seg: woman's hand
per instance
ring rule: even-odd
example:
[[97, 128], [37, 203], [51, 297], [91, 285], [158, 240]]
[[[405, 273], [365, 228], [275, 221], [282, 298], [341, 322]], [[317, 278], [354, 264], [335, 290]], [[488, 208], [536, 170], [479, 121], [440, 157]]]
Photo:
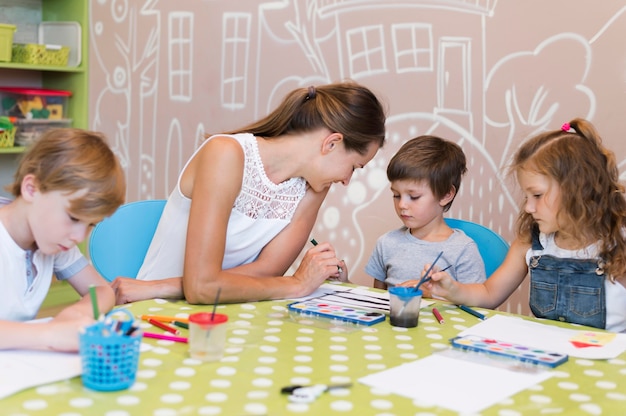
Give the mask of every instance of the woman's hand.
[[158, 280], [147, 281], [124, 277], [117, 277], [111, 284], [116, 296], [116, 303], [117, 305], [143, 300], [156, 298], [179, 299], [183, 298], [182, 283], [182, 278], [173, 278]]

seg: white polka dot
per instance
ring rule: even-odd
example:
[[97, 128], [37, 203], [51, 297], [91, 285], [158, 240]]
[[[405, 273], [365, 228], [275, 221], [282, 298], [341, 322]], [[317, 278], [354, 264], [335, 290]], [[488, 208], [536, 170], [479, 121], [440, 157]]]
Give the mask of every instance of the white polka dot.
[[353, 409], [353, 405], [351, 402], [343, 400], [337, 400], [339, 401], [335, 401], [331, 402], [330, 407], [332, 410], [345, 412], [346, 411], [350, 411]]
[[277, 352], [277, 348], [273, 346], [271, 346], [263, 345], [259, 347], [260, 350], [265, 353], [273, 353]]
[[[130, 416], [130, 413], [126, 411], [120, 410], [115, 410], [111, 411], [108, 411], [104, 413], [104, 416]], [[62, 414], [58, 416], [71, 416], [67, 414], [66, 414]]]
[[35, 400], [28, 400], [24, 402], [22, 406], [27, 410], [41, 410], [47, 408], [48, 406], [47, 402], [44, 400], [37, 399]]
[[622, 401], [626, 401], [626, 394], [615, 392], [610, 392], [605, 396], [609, 399]]
[[574, 394], [569, 395], [570, 400], [577, 402], [587, 402], [591, 400], [590, 396], [589, 396], [585, 394], [576, 393]]
[[328, 394], [335, 397], [342, 397], [349, 396], [351, 393], [349, 389], [347, 388], [337, 388], [329, 391]]
[[585, 403], [587, 404], [583, 404], [580, 406], [581, 410], [582, 410], [592, 415], [601, 415], [602, 413], [602, 409], [598, 405], [590, 403]]
[[333, 384], [346, 384], [351, 382], [352, 381], [350, 377], [345, 376], [333, 375], [335, 376], [331, 376], [330, 381]]
[[433, 342], [430, 347], [436, 350], [444, 350], [449, 348], [449, 346], [448, 344], [444, 344]]
[[370, 402], [370, 406], [375, 409], [380, 410], [387, 410], [392, 409], [393, 405], [390, 401], [386, 400], [378, 399], [377, 400], [373, 400]]
[[252, 319], [256, 316], [254, 314], [246, 313], [240, 313], [238, 316], [243, 319]]
[[150, 379], [155, 377], [156, 375], [156, 371], [154, 370], [138, 370], [136, 374], [136, 378], [143, 379]]
[[[165, 355], [170, 353], [170, 350], [166, 348], [162, 347], [156, 347], [152, 349], [152, 352], [156, 354]], [[158, 339], [157, 344], [165, 346], [169, 346], [176, 345], [176, 341], [163, 340], [159, 340]]]
[[36, 388], [36, 392], [41, 395], [55, 395], [61, 392], [61, 391], [58, 385], [50, 384], [52, 385], [47, 385], [38, 387]]
[[605, 374], [603, 372], [598, 370], [592, 369], [588, 369], [583, 372], [583, 373], [588, 376], [593, 377], [601, 377]]
[[334, 336], [330, 338], [331, 341], [335, 343], [342, 343], [347, 341], [347, 338], [344, 337]]
[[428, 333], [430, 334], [426, 334], [426, 336], [428, 339], [439, 340], [443, 339], [443, 336], [441, 334], [437, 333]]
[[224, 366], [226, 367], [221, 367], [217, 369], [216, 373], [222, 376], [231, 376], [237, 373], [236, 368]]
[[541, 384], [538, 384], [528, 387], [528, 390], [535, 391], [544, 391], [543, 386], [539, 385]]
[[300, 333], [307, 334], [312, 334], [316, 331], [310, 328], [301, 328], [297, 331]]
[[613, 389], [617, 388], [616, 383], [609, 381], [599, 381], [595, 383], [598, 388], [605, 389], [610, 390], [608, 389]]
[[298, 346], [296, 347], [296, 351], [301, 352], [310, 352], [314, 351], [314, 348], [312, 346], [308, 346], [309, 345], [305, 346]]
[[183, 364], [188, 365], [198, 365], [203, 363], [204, 362], [197, 359], [195, 359], [188, 357], [182, 361]]
[[312, 361], [312, 357], [310, 356], [302, 355], [298, 355], [294, 357], [294, 361], [299, 362], [310, 362]]
[[147, 385], [145, 383], [136, 381], [130, 388], [129, 390], [135, 392], [144, 391], [147, 389]]
[[398, 349], [405, 350], [412, 350], [416, 347], [414, 345], [410, 344], [398, 344], [397, 347]]
[[180, 403], [183, 401], [183, 396], [177, 394], [169, 393], [171, 394], [166, 394], [162, 395], [160, 399], [162, 402], [171, 404]]
[[615, 359], [611, 359], [607, 361], [608, 363], [612, 365], [619, 366], [626, 365], [626, 360], [625, 360], [617, 358]]
[[266, 398], [270, 395], [268, 391], [259, 390], [261, 391], [251, 391], [247, 393], [246, 397], [251, 400], [261, 400]]
[[440, 329], [439, 327], [431, 326], [425, 326], [421, 328], [428, 332], [433, 332], [440, 331]]
[[243, 349], [242, 347], [229, 347], [231, 348], [227, 348], [224, 350], [225, 354], [234, 354], [231, 356], [226, 356], [220, 360], [223, 362], [239, 362], [239, 357], [235, 355], [239, 353], [244, 350]]
[[176, 376], [183, 377], [191, 377], [195, 375], [196, 374], [196, 370], [188, 367], [181, 367], [176, 369], [174, 373]]
[[395, 339], [399, 341], [412, 341], [412, 337], [407, 335], [402, 335], [398, 334], [400, 335], [395, 335], [394, 338]]
[[521, 416], [521, 413], [517, 411], [510, 409], [502, 409], [498, 414], [498, 416]]
[[349, 357], [345, 355], [341, 354], [332, 354], [330, 357], [331, 360], [334, 361], [344, 362], [349, 360]]
[[204, 396], [207, 401], [217, 403], [224, 402], [228, 399], [228, 395], [222, 392], [211, 392]]
[[344, 365], [332, 365], [328, 368], [332, 371], [335, 372], [344, 372], [348, 371], [348, 367]]
[[261, 367], [257, 367], [253, 370], [255, 374], [264, 375], [274, 374], [274, 369], [270, 367], [262, 366]]
[[531, 395], [530, 397], [530, 401], [534, 403], [541, 404], [546, 404], [551, 403], [552, 399], [550, 397], [543, 395]]
[[298, 374], [308, 374], [312, 372], [312, 368], [307, 366], [295, 366], [293, 369], [294, 372]]
[[238, 327], [247, 327], [251, 326], [251, 323], [247, 321], [234, 321], [232, 324]]
[[402, 353], [401, 355], [400, 353], [400, 358], [401, 358], [408, 361], [413, 361], [419, 358], [420, 357], [416, 354], [412, 353]]
[[374, 371], [378, 371], [383, 370], [387, 368], [385, 364], [368, 364], [366, 368], [369, 370]]
[[365, 335], [367, 336], [363, 336], [362, 339], [367, 342], [375, 342], [379, 340], [379, 337], [371, 335]]
[[408, 328], [398, 327], [393, 326], [392, 329], [393, 331], [398, 332], [404, 332], [404, 333], [408, 332]]
[[140, 403], [140, 399], [138, 397], [130, 395], [124, 395], [117, 398], [116, 401], [119, 405], [127, 406], [136, 405]]
[[274, 343], [278, 343], [282, 340], [279, 337], [275, 336], [267, 336], [263, 338], [265, 341]]
[[170, 389], [178, 391], [187, 390], [191, 387], [191, 383], [184, 381], [176, 381], [169, 384]]
[[304, 403], [288, 403], [287, 406], [287, 410], [294, 413], [303, 413], [309, 411], [309, 405]]
[[255, 310], [256, 308], [256, 306], [254, 304], [250, 303], [245, 303], [240, 305], [242, 309], [249, 310]]
[[93, 400], [89, 398], [83, 398], [85, 397], [81, 398], [75, 398], [70, 400], [70, 405], [73, 407], [82, 408], [91, 407], [93, 404]]
[[345, 351], [349, 348], [345, 345], [332, 345], [328, 348], [332, 351], [338, 352], [341, 351]]
[[217, 388], [229, 388], [232, 384], [230, 380], [220, 379], [212, 379], [209, 383], [210, 386]]
[[558, 387], [564, 390], [576, 390], [579, 388], [578, 384], [571, 382], [560, 382], [556, 385], [558, 385]]
[[276, 363], [277, 359], [278, 358], [274, 357], [262, 356], [264, 357], [259, 357], [258, 360], [259, 363], [269, 364]]
[[552, 377], [555, 378], [561, 378], [565, 379], [566, 378], [570, 378], [570, 374], [567, 372], [557, 370], [553, 370], [552, 373]]
[[261, 388], [266, 387], [270, 387], [273, 385], [273, 381], [271, 379], [265, 378], [257, 378], [252, 381], [252, 385], [256, 387], [260, 387]]
[[245, 339], [236, 337], [231, 337], [230, 339], [229, 337], [227, 342], [233, 344], [238, 345], [243, 344], [247, 341]]
[[300, 336], [296, 338], [296, 341], [299, 342], [304, 343], [308, 343], [313, 342], [313, 338], [304, 336]]
[[267, 322], [267, 324], [270, 326], [281, 326], [285, 323], [283, 321], [279, 320], [272, 320]]
[[594, 365], [594, 363], [592, 360], [582, 359], [576, 359], [575, 362], [577, 365], [590, 367]]
[[274, 334], [282, 332], [282, 330], [280, 328], [274, 327], [272, 328], [265, 329], [265, 331], [264, 332], [268, 334]]
[[178, 414], [178, 412], [177, 411], [173, 409], [163, 408], [158, 408], [160, 409], [156, 409], [153, 413], [154, 416], [177, 416]]
[[162, 365], [162, 360], [151, 358], [149, 358], [142, 361], [143, 365], [149, 367], [157, 367]]
[[212, 406], [203, 406], [205, 407], [200, 407], [198, 410], [198, 414], [202, 416], [213, 416], [218, 415], [222, 413], [222, 409], [220, 407]]
[[291, 378], [289, 383], [291, 384], [298, 385], [306, 385], [311, 384], [311, 380], [309, 378], [305, 377], [295, 377]]
[[267, 410], [266, 406], [260, 403], [249, 403], [244, 406], [245, 411], [250, 414], [255, 415], [265, 415], [267, 414]]
[[382, 346], [378, 345], [372, 345], [370, 344], [365, 346], [365, 350], [370, 351], [378, 351], [382, 349]]

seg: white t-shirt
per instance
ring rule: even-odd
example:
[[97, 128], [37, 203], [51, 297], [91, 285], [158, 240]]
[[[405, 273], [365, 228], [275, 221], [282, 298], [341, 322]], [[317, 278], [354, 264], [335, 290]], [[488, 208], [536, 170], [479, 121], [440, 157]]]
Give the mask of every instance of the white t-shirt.
[[[626, 288], [619, 283], [612, 283], [607, 276], [605, 280], [606, 310], [606, 330], [613, 332], [626, 332]], [[598, 247], [596, 243], [583, 249], [575, 250], [569, 250], [558, 247], [555, 242], [553, 233], [548, 235], [540, 232], [539, 240], [544, 249], [538, 250], [529, 249], [526, 255], [526, 264], [529, 265], [531, 257], [545, 255], [550, 255], [559, 258], [584, 259], [594, 259], [598, 258]]]
[[[88, 262], [77, 247], [54, 255], [46, 255], [37, 250], [33, 252], [29, 250], [22, 250], [11, 237], [2, 222], [0, 220], [0, 320], [23, 321], [34, 319], [48, 292], [54, 273], [60, 281], [69, 278], [87, 266]], [[32, 263], [28, 260], [32, 259]]]
[[[222, 269], [228, 269], [254, 261], [265, 246], [289, 224], [300, 202], [305, 195], [307, 184], [303, 178], [292, 178], [279, 184], [272, 183], [267, 176], [260, 156], [256, 137], [248, 133], [227, 136], [238, 140], [244, 151], [244, 169], [241, 190], [235, 201], [228, 224], [224, 258], [222, 264]], [[142, 266], [138, 273], [137, 280], [155, 280], [182, 276], [186, 243], [186, 238], [191, 199], [183, 195], [180, 189], [180, 179], [188, 165], [188, 161], [180, 174], [176, 188], [169, 197]], [[189, 160], [193, 158], [202, 147], [215, 136], [212, 136], [203, 143]]]

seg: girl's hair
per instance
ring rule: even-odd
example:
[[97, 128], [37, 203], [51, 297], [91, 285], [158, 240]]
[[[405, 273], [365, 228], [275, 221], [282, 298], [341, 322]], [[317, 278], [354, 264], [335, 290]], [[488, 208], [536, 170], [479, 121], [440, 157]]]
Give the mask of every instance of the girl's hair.
[[[562, 129], [541, 134], [525, 142], [515, 154], [511, 168], [513, 172], [524, 170], [535, 172], [553, 179], [560, 185], [560, 201], [557, 219], [560, 227], [567, 223], [567, 229], [578, 241], [590, 244], [600, 240], [600, 256], [606, 263], [604, 268], [611, 280], [626, 273], [626, 243], [623, 230], [626, 226], [626, 201], [624, 197], [624, 188], [619, 182], [619, 174], [614, 153], [603, 146], [601, 139], [595, 128], [589, 121], [578, 118], [563, 125]], [[534, 222], [532, 216], [521, 209], [517, 222], [519, 238], [529, 243]]]
[[370, 143], [375, 143], [381, 148], [385, 141], [385, 112], [377, 97], [367, 88], [352, 82], [342, 82], [315, 87], [301, 88], [294, 90], [287, 95], [279, 106], [267, 116], [240, 129], [225, 134], [233, 134], [246, 132], [259, 136], [270, 138], [286, 134], [309, 132], [321, 128], [328, 128], [331, 132], [342, 133], [346, 150], [355, 151], [362, 155], [366, 154]]
[[[460, 188], [462, 176], [467, 172], [465, 154], [459, 145], [435, 136], [423, 135], [412, 139], [403, 144], [390, 161], [387, 170], [387, 177], [390, 182], [401, 180], [426, 181], [435, 197], [441, 199], [454, 188], [455, 198]], [[444, 208], [444, 212], [450, 210], [454, 197]]]
[[84, 195], [71, 201], [70, 210], [72, 214], [85, 219], [101, 219], [114, 213], [124, 201], [126, 189], [124, 172], [117, 158], [106, 142], [105, 138], [101, 133], [72, 128], [51, 129], [36, 141], [23, 156], [16, 171], [13, 184], [6, 187], [16, 197], [20, 197], [22, 182], [26, 175], [32, 174], [36, 179], [40, 192], [63, 191], [70, 193], [83, 190], [87, 191]]

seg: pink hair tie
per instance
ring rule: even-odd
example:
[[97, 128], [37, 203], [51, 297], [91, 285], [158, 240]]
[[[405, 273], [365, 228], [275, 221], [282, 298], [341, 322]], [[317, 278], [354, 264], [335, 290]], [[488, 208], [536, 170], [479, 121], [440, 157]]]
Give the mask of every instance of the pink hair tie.
[[564, 123], [561, 128], [564, 132], [569, 132], [569, 131], [571, 127], [569, 123]]

